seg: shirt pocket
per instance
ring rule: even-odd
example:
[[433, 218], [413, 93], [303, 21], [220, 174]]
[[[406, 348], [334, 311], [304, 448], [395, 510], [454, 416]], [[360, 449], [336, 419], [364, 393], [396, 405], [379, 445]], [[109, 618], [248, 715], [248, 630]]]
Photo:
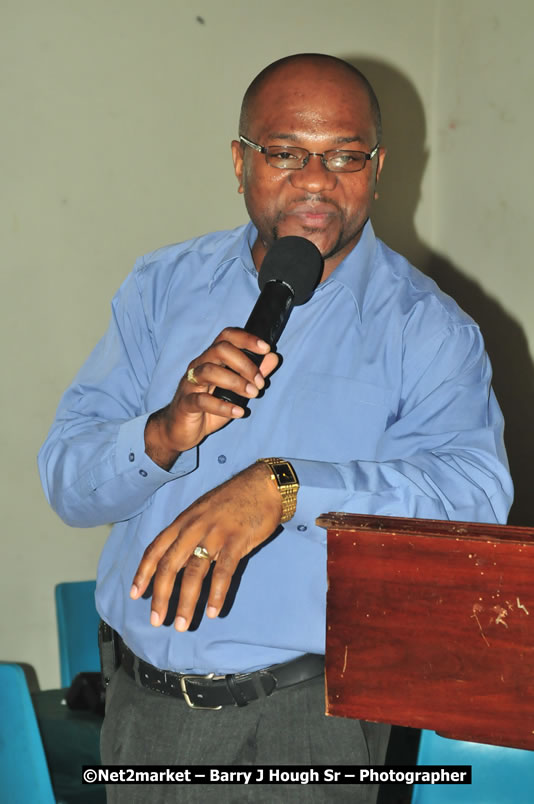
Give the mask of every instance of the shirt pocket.
[[387, 389], [364, 381], [319, 373], [310, 373], [294, 379], [297, 389], [289, 418], [290, 431], [295, 451], [290, 454], [303, 459], [336, 462], [347, 462], [351, 460], [375, 460], [378, 443], [386, 429], [389, 415], [391, 394]]

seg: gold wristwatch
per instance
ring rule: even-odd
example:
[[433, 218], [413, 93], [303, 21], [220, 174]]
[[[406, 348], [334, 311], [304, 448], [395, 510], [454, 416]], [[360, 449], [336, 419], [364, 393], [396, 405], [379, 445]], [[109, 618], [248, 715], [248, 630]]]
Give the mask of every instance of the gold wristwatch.
[[297, 505], [297, 494], [299, 487], [299, 482], [295, 471], [289, 462], [280, 458], [263, 458], [256, 461], [266, 463], [271, 471], [271, 478], [276, 484], [281, 495], [282, 503], [282, 510], [281, 523], [287, 522], [294, 516]]

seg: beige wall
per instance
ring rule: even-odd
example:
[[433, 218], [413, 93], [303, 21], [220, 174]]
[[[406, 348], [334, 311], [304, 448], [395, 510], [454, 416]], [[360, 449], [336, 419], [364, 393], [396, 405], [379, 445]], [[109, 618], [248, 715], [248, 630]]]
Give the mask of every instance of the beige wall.
[[[287, 53], [307, 50], [333, 53], [357, 61], [375, 82], [384, 103], [385, 142], [391, 147], [376, 218], [377, 230], [388, 242], [442, 280], [483, 323], [496, 367], [496, 381], [510, 415], [515, 467], [528, 503], [527, 453], [534, 424], [531, 357], [534, 329], [529, 313], [532, 285], [526, 242], [534, 221], [531, 196], [532, 154], [528, 142], [533, 120], [530, 87], [534, 58], [529, 42], [534, 16], [530, 0], [509, 0], [505, 7], [495, 0], [385, 0], [375, 5], [358, 0], [284, 2], [144, 0], [4, 0], [0, 13], [0, 63], [2, 78], [1, 215], [3, 263], [2, 324], [2, 515], [1, 658], [34, 664], [43, 688], [59, 684], [53, 589], [59, 580], [92, 578], [107, 529], [70, 530], [48, 509], [37, 479], [35, 456], [50, 423], [60, 395], [107, 324], [109, 300], [139, 254], [163, 244], [246, 220], [232, 174], [228, 141], [235, 135], [240, 98], [250, 78], [265, 64]], [[207, 148], [211, 155], [208, 165], [200, 160]]]

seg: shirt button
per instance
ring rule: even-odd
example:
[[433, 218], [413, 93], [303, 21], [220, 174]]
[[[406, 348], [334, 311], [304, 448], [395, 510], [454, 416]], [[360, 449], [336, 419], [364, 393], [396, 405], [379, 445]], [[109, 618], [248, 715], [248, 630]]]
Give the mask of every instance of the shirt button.
[[218, 459], [217, 459], [220, 464], [224, 464], [225, 463], [227, 459], [225, 455], [223, 454], [222, 454], [218, 456]]
[[146, 470], [142, 469], [140, 469], [139, 472], [140, 475], [144, 477], [147, 477], [147, 473]]
[[300, 525], [298, 525], [297, 528], [298, 531], [303, 532], [307, 530], [307, 526], [302, 524]]
[[132, 452], [130, 452], [129, 455], [129, 461], [132, 462], [135, 460], [135, 454]]

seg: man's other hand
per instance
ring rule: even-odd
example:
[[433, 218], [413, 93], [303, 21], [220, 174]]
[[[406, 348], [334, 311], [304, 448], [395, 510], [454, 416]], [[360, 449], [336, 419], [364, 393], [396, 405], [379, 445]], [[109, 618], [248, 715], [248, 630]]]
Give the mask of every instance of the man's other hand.
[[[240, 560], [269, 537], [280, 523], [282, 509], [280, 493], [271, 479], [269, 466], [258, 462], [201, 497], [178, 516], [173, 523], [163, 530], [146, 549], [135, 575], [130, 595], [134, 600], [142, 596], [154, 576], [151, 622], [155, 627], [164, 621], [177, 573], [185, 567], [174, 627], [179, 631], [186, 631], [192, 619], [204, 579], [210, 568], [212, 560], [216, 562], [213, 570], [206, 612], [208, 617], [214, 618], [220, 613], [234, 573]], [[194, 556], [192, 552], [198, 547], [204, 548], [210, 558]]]

